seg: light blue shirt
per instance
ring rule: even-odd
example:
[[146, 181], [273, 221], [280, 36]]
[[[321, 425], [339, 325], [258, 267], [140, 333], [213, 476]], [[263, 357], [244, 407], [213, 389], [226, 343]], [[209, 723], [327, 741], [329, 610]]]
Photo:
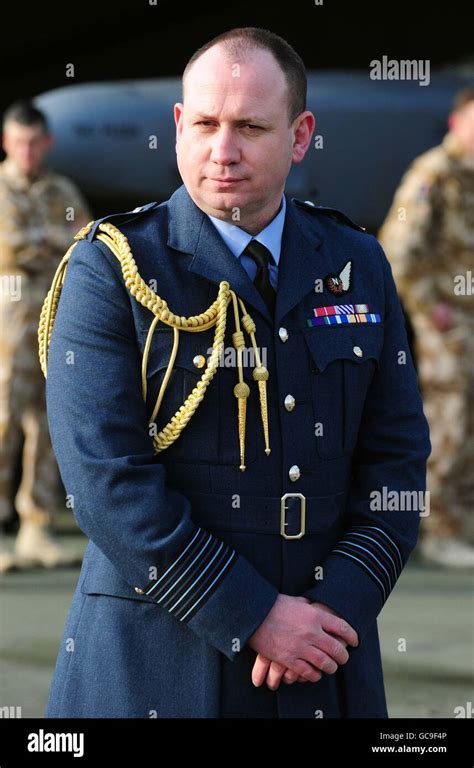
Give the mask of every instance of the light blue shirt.
[[284, 194], [279, 211], [269, 224], [257, 235], [252, 235], [235, 225], [208, 215], [218, 232], [229, 249], [239, 260], [253, 283], [257, 270], [257, 265], [251, 257], [242, 253], [253, 238], [268, 248], [275, 260], [275, 264], [269, 264], [270, 281], [275, 290], [277, 289], [278, 273], [278, 268], [281, 250], [281, 242], [286, 210], [286, 200]]

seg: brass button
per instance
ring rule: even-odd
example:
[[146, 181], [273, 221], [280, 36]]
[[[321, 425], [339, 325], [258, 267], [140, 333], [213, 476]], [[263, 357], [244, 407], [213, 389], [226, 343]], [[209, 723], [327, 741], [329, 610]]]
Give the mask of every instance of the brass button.
[[284, 401], [284, 405], [287, 411], [291, 411], [294, 409], [296, 402], [294, 397], [290, 394], [285, 397]]
[[363, 353], [362, 349], [358, 346], [354, 346], [353, 349], [354, 354], [359, 357], [363, 357]]
[[286, 328], [282, 327], [280, 327], [278, 333], [280, 338], [282, 342], [286, 342], [288, 339], [288, 332]]
[[136, 593], [137, 592], [139, 594], [144, 594], [144, 590], [138, 587], [134, 587]]
[[290, 469], [289, 472], [289, 476], [290, 480], [294, 482], [295, 481], [299, 479], [301, 474], [300, 469], [297, 465], [293, 465]]
[[194, 365], [199, 368], [201, 368], [205, 365], [206, 361], [206, 360], [204, 356], [199, 354], [199, 355], [194, 356], [193, 361]]

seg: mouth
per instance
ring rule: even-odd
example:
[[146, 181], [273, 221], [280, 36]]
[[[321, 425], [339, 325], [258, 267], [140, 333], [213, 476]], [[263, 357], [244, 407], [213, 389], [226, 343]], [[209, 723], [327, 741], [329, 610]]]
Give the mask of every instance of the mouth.
[[210, 178], [210, 180], [217, 184], [219, 187], [234, 186], [239, 183], [240, 183], [246, 179], [238, 178], [228, 178], [224, 179], [214, 178]]

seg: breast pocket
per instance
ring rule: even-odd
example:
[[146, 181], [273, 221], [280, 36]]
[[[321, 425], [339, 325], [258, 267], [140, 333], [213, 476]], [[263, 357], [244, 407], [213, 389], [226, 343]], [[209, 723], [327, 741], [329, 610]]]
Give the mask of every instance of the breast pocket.
[[[228, 356], [223, 358], [207, 388], [201, 401], [177, 439], [168, 447], [158, 454], [162, 462], [180, 462], [202, 464], [240, 464], [237, 419], [237, 402], [232, 390], [237, 381], [237, 372]], [[165, 392], [155, 422], [158, 433], [170, 421], [199, 383], [206, 368], [212, 349], [214, 332], [214, 328], [200, 333], [180, 331], [178, 349]], [[159, 324], [151, 341], [147, 369], [147, 412], [150, 420], [163, 381], [165, 377], [173, 346], [173, 329]], [[246, 437], [246, 464], [256, 460], [255, 416], [256, 410], [253, 400], [258, 397], [257, 385], [251, 379], [251, 370], [244, 368], [244, 377], [252, 391], [248, 403]], [[143, 331], [143, 346], [148, 332]]]
[[367, 393], [375, 371], [379, 364], [383, 343], [383, 326], [379, 324], [371, 326], [353, 326], [311, 328], [305, 331], [305, 338], [309, 351], [311, 383], [311, 395], [315, 422], [314, 429], [317, 453], [323, 459], [337, 458], [354, 450], [356, 443]]

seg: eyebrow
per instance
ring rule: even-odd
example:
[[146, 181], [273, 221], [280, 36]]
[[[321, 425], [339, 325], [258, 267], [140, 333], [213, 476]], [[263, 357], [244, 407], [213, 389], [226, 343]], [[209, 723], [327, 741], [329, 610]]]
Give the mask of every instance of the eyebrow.
[[[270, 121], [264, 119], [264, 118], [253, 116], [247, 117], [231, 121], [235, 124], [245, 124], [249, 123], [251, 124], [255, 123], [259, 123], [263, 125], [271, 125]], [[193, 117], [194, 119], [199, 118], [205, 120], [216, 120], [216, 117], [204, 113], [196, 112]]]

